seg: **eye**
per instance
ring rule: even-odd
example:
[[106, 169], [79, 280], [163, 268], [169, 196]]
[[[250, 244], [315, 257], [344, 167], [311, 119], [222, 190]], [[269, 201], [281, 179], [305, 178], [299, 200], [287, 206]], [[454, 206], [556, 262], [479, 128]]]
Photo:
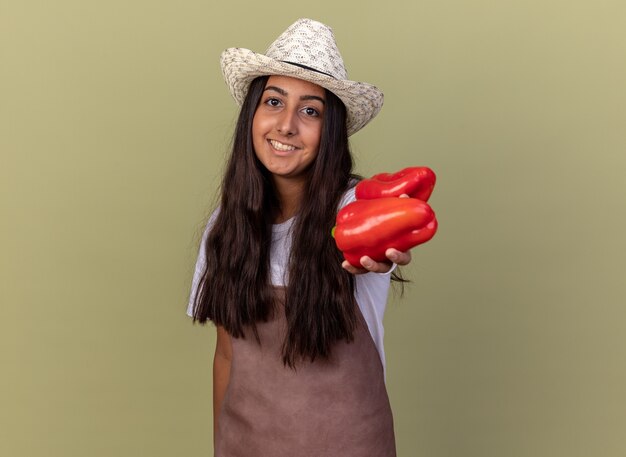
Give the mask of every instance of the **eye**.
[[320, 115], [319, 111], [314, 108], [310, 107], [307, 107], [303, 109], [304, 113], [308, 116], [316, 117]]
[[280, 106], [281, 103], [279, 99], [275, 98], [268, 98], [265, 102], [265, 104], [269, 106], [274, 107]]

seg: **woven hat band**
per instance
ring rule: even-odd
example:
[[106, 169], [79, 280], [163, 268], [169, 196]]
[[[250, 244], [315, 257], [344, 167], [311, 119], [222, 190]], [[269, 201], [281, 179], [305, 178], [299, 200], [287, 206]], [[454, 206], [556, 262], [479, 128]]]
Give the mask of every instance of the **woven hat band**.
[[293, 62], [283, 60], [282, 62], [299, 67], [305, 69], [312, 71], [337, 79], [336, 77], [330, 74], [316, 69], [305, 65]]

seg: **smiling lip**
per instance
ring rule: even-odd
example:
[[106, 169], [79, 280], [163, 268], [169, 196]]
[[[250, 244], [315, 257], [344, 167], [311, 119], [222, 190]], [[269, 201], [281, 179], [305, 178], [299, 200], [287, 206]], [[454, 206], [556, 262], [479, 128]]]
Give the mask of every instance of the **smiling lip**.
[[274, 151], [279, 155], [285, 155], [289, 153], [298, 149], [300, 149], [292, 145], [282, 143], [276, 140], [270, 139], [268, 139], [268, 142]]

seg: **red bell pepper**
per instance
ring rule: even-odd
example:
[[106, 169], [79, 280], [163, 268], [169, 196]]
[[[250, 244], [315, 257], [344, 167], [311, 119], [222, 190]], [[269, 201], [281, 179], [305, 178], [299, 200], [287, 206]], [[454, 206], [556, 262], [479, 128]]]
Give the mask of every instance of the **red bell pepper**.
[[377, 174], [368, 179], [364, 179], [357, 184], [355, 191], [356, 198], [360, 200], [365, 200], [388, 197], [398, 197], [403, 194], [409, 195], [409, 197], [416, 198], [420, 200], [427, 201], [434, 189], [436, 177], [434, 172], [429, 167], [409, 167], [395, 173], [383, 173]]
[[377, 262], [388, 261], [384, 251], [390, 248], [394, 248], [404, 252], [431, 239], [437, 230], [437, 222], [434, 212], [428, 204], [421, 200], [410, 198], [397, 198], [393, 197], [370, 200], [357, 200], [347, 205], [340, 210], [336, 219], [336, 225], [333, 231], [337, 247], [342, 251], [346, 260], [355, 267], [362, 267], [359, 260], [363, 256], [368, 256]]

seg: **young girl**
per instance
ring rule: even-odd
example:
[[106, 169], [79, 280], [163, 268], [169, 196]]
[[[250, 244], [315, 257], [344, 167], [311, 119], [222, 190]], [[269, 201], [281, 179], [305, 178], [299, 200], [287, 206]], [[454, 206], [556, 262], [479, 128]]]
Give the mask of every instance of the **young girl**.
[[341, 456], [395, 457], [393, 422], [384, 380], [383, 315], [393, 266], [409, 264], [411, 253], [388, 249], [389, 262], [375, 262], [366, 256], [361, 259], [362, 268], [353, 267], [343, 259], [330, 233], [338, 210], [353, 200], [356, 181], [347, 137], [365, 126], [381, 109], [384, 95], [373, 85], [348, 80], [331, 28], [310, 19], [300, 19], [288, 28], [262, 55], [243, 48], [231, 48], [223, 52], [220, 63], [229, 89], [241, 107], [231, 153], [221, 187], [221, 202], [210, 218], [201, 243], [187, 313], [202, 324], [211, 319], [218, 329], [213, 371], [215, 455], [220, 457]]

